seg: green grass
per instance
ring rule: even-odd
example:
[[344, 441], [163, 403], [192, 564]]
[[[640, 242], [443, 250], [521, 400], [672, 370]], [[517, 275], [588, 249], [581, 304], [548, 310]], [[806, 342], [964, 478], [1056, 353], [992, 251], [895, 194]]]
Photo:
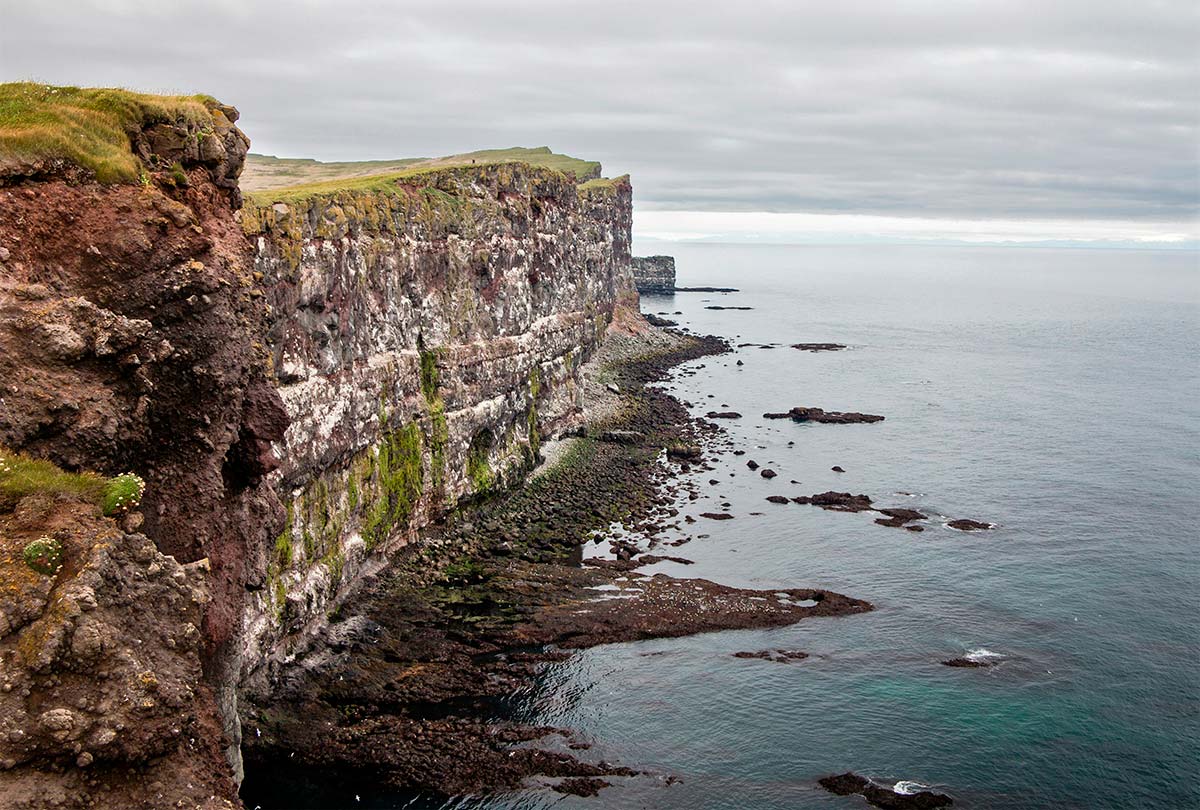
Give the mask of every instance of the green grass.
[[132, 473], [125, 473], [106, 480], [101, 505], [104, 515], [113, 515], [126, 511], [139, 505], [145, 488], [144, 481], [138, 476]]
[[172, 96], [143, 94], [116, 88], [59, 87], [28, 82], [0, 84], [0, 168], [43, 159], [63, 158], [93, 172], [101, 183], [136, 182], [141, 167], [132, 150], [129, 134], [153, 123], [178, 122], [204, 127], [212, 124], [211, 107], [217, 104], [216, 100], [206, 95]]
[[629, 175], [628, 174], [613, 178], [593, 178], [579, 185], [580, 191], [586, 191], [606, 189], [614, 189], [620, 182], [629, 182]]
[[421, 158], [349, 162], [325, 162], [303, 158], [299, 159], [281, 158], [251, 153], [248, 157], [239, 182], [242, 192], [249, 193], [262, 190], [330, 180], [367, 176], [399, 171], [421, 161]]
[[145, 484], [137, 476], [127, 473], [109, 479], [92, 472], [76, 473], [66, 472], [51, 462], [32, 458], [0, 447], [0, 508], [12, 508], [24, 497], [35, 494], [64, 495], [75, 497], [96, 504], [107, 516], [138, 506]]
[[[396, 161], [390, 163], [401, 168], [396, 171], [379, 172], [380, 167], [390, 165], [386, 160], [361, 163], [322, 164], [313, 160], [308, 171], [304, 169], [310, 162], [292, 161], [286, 172], [280, 170], [283, 159], [249, 155], [245, 174], [255, 178], [249, 183], [243, 181], [243, 190], [257, 187], [246, 194], [247, 200], [258, 205], [269, 205], [276, 202], [298, 203], [313, 197], [345, 191], [392, 190], [398, 180], [417, 179], [448, 169], [489, 166], [516, 163], [554, 170], [579, 180], [594, 182], [602, 169], [599, 163], [554, 153], [547, 147], [529, 148], [516, 147], [507, 149], [484, 150], [439, 158]], [[263, 185], [266, 172], [274, 165], [277, 177], [286, 178], [285, 184]], [[321, 168], [330, 166], [343, 167], [334, 178]], [[256, 164], [265, 168], [261, 174], [255, 168]], [[303, 178], [311, 181], [295, 183], [296, 178]], [[350, 167], [365, 166], [364, 170], [355, 170]]]
[[54, 575], [62, 567], [63, 551], [61, 543], [56, 539], [48, 537], [42, 537], [26, 545], [22, 553], [25, 563], [36, 572], [45, 575]]

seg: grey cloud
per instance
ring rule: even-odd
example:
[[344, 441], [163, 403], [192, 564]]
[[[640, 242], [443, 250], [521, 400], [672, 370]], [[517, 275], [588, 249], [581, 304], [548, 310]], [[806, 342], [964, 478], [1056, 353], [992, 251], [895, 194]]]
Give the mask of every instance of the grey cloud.
[[632, 173], [640, 206], [669, 209], [844, 211], [962, 217], [1020, 216], [1194, 222], [1199, 211], [1197, 157], [1200, 13], [1192, 2], [887, 2], [578, 2], [191, 2], [187, 0], [76, 2], [1, 0], [0, 76], [62, 83], [120, 85], [150, 90], [208, 92], [238, 106], [257, 152], [328, 159], [359, 159], [442, 154], [493, 146], [540, 145], [602, 161], [608, 173]]

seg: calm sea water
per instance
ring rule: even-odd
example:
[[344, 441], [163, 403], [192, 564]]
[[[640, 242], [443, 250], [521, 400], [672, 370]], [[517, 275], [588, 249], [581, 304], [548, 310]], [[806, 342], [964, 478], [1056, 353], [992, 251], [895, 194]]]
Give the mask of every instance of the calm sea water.
[[[730, 632], [596, 648], [554, 668], [513, 706], [521, 719], [577, 728], [595, 745], [587, 755], [650, 770], [662, 776], [618, 781], [594, 800], [562, 797], [544, 790], [449, 804], [456, 807], [853, 808], [862, 800], [829, 796], [814, 783], [823, 774], [853, 770], [883, 781], [915, 780], [953, 794], [957, 806], [983, 808], [1200, 808], [1200, 566], [1197, 562], [1200, 518], [1200, 272], [1196, 253], [973, 248], [651, 245], [677, 256], [680, 285], [736, 285], [738, 295], [686, 293], [643, 299], [644, 311], [672, 313], [686, 327], [744, 342], [785, 344], [775, 349], [743, 348], [670, 385], [700, 413], [724, 405], [747, 416], [725, 426], [746, 457], [720, 456], [715, 471], [695, 474], [706, 497], [684, 508], [693, 515], [728, 500], [736, 520], [690, 525], [694, 540], [676, 550], [696, 565], [662, 564], [657, 570], [748, 587], [818, 586], [871, 600], [878, 610], [856, 617], [811, 620], [782, 630]], [[765, 503], [766, 494], [809, 494], [830, 489], [867, 493], [881, 505], [996, 522], [996, 531], [966, 534], [935, 524], [921, 535], [872, 524], [872, 517]], [[759, 415], [799, 405], [885, 414], [876, 425], [825, 426], [763, 421]], [[791, 665], [731, 658], [735, 650], [805, 649], [812, 657]], [[938, 662], [982, 648], [1004, 656], [993, 669], [950, 669]], [[812, 355], [786, 347], [798, 341], [849, 343], [848, 351]], [[769, 482], [744, 467], [748, 457], [779, 471]], [[707, 311], [710, 304], [752, 306], [752, 311]]]

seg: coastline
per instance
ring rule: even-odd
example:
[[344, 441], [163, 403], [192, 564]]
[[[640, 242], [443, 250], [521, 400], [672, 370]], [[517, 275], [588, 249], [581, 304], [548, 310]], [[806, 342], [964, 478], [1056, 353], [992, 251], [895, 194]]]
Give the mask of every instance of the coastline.
[[729, 351], [720, 339], [643, 328], [610, 332], [585, 374], [586, 427], [581, 435], [561, 439], [524, 484], [461, 509], [431, 531], [429, 541], [372, 582], [336, 614], [323, 638], [263, 695], [253, 696], [243, 717], [249, 778], [242, 797], [250, 805], [337, 794], [355, 784], [355, 793], [425, 791], [446, 795], [516, 789], [535, 780], [563, 793], [591, 796], [610, 783], [604, 777], [676, 778], [635, 770], [638, 763], [589, 762], [582, 752], [589, 746], [570, 731], [496, 719], [496, 703], [534, 680], [542, 664], [568, 658], [573, 650], [605, 643], [795, 623], [809, 616], [852, 614], [872, 609], [868, 603], [823, 590], [756, 591], [726, 587], [710, 581], [638, 574], [636, 567], [660, 559], [617, 538], [609, 547], [618, 560], [583, 559], [589, 545], [615, 524], [651, 535], [671, 518], [671, 496], [663, 487], [679, 466], [694, 465], [716, 428], [690, 418], [682, 402], [650, 385], [684, 362]]

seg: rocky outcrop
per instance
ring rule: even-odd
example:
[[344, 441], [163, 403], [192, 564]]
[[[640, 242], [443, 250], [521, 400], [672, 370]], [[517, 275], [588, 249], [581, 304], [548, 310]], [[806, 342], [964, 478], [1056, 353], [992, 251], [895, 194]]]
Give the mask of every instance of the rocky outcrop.
[[883, 421], [885, 417], [878, 415], [867, 414], [856, 412], [827, 412], [820, 408], [804, 407], [797, 406], [786, 412], [766, 413], [762, 416], [767, 419], [791, 419], [797, 423], [811, 422], [825, 424], [844, 424], [871, 423]]
[[254, 284], [252, 248], [232, 216], [241, 196], [231, 185], [249, 141], [232, 124], [237, 112], [217, 105], [209, 122], [156, 123], [131, 138], [145, 168], [144, 184], [101, 184], [72, 173], [12, 179], [0, 191], [0, 245], [6, 250], [0, 281], [0, 376], [6, 383], [0, 410], [0, 444], [53, 461], [70, 470], [93, 470], [109, 474], [133, 470], [146, 479], [143, 532], [165, 553], [184, 563], [208, 559], [210, 599], [200, 623], [207, 680], [224, 709], [232, 759], [236, 765], [235, 680], [246, 590], [262, 587], [266, 553], [284, 519], [279, 500], [263, 477], [275, 464], [269, 444], [281, 438], [286, 416], [271, 376], [261, 289]]
[[838, 796], [860, 795], [871, 805], [888, 810], [932, 810], [953, 805], [953, 801], [949, 796], [934, 792], [915, 782], [901, 781], [890, 787], [879, 785], [866, 778], [852, 772], [824, 777], [817, 781], [826, 790]]
[[674, 257], [656, 254], [656, 256], [634, 257], [632, 261], [633, 276], [638, 292], [645, 294], [669, 294], [675, 291], [676, 270]]
[[[126, 532], [84, 503], [29, 496], [9, 515], [0, 515], [0, 573], [6, 586], [0, 593], [0, 791], [4, 807], [13, 809], [88, 806], [135, 808], [176, 807], [231, 808], [237, 791], [221, 750], [221, 725], [211, 693], [201, 679], [203, 609], [208, 600], [208, 563], [202, 561], [185, 566], [160, 552], [144, 534]], [[41, 575], [21, 563], [19, 546], [48, 531], [63, 544], [64, 566], [56, 576]]]
[[352, 584], [416, 538], [419, 529], [456, 504], [516, 480], [536, 459], [541, 438], [574, 427], [581, 421], [581, 368], [612, 321], [615, 308], [633, 294], [629, 274], [631, 189], [627, 179], [579, 183], [558, 172], [511, 164], [454, 168], [427, 172], [370, 189], [250, 203], [241, 219], [256, 248], [255, 270], [270, 310], [268, 342], [290, 425], [276, 449], [282, 465], [272, 478], [288, 517], [269, 554], [265, 587], [253, 595], [244, 642], [245, 675], [256, 686], [310, 636]]

